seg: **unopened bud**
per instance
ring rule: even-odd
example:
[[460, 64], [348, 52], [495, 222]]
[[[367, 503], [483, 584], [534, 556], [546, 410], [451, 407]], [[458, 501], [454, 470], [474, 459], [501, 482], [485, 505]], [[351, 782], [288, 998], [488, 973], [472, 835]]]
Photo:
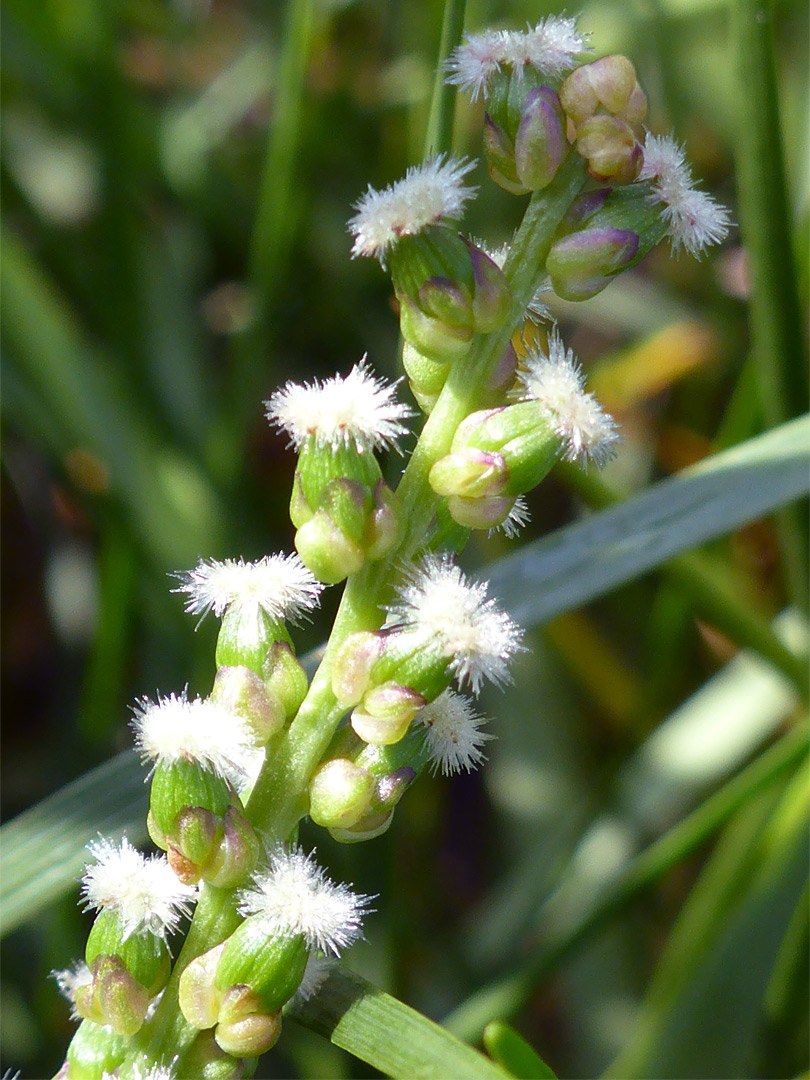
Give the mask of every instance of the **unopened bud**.
[[526, 194], [527, 190], [519, 180], [515, 158], [515, 147], [505, 130], [487, 113], [484, 118], [483, 146], [491, 179], [510, 193], [518, 195]]
[[429, 476], [430, 487], [440, 496], [458, 495], [470, 499], [477, 499], [494, 496], [501, 494], [508, 484], [509, 476], [505, 460], [501, 454], [472, 448], [466, 448], [451, 453], [438, 460], [431, 469]]
[[103, 954], [96, 957], [90, 966], [92, 981], [78, 988], [76, 993], [75, 1004], [77, 1012], [86, 1019], [111, 1028], [119, 1036], [133, 1036], [143, 1025], [150, 998], [149, 990], [130, 974], [120, 956]]
[[201, 875], [206, 882], [218, 888], [232, 888], [243, 882], [255, 867], [261, 850], [259, 841], [252, 827], [242, 814], [233, 806], [226, 811], [222, 823], [222, 837], [208, 861], [203, 865]]
[[384, 651], [385, 643], [385, 636], [377, 632], [361, 631], [348, 636], [338, 649], [333, 662], [331, 677], [333, 692], [339, 704], [347, 708], [358, 703], [370, 684], [370, 677], [373, 667]]
[[259, 609], [251, 619], [249, 636], [245, 635], [244, 614], [239, 605], [233, 605], [223, 614], [216, 647], [216, 663], [218, 668], [228, 666], [247, 666], [256, 671], [260, 670], [268, 649], [277, 641], [290, 641], [289, 635], [283, 620], [271, 618], [263, 609]]
[[213, 1034], [217, 1044], [225, 1053], [237, 1057], [257, 1057], [273, 1047], [280, 1036], [282, 1025], [281, 1011], [269, 1014], [259, 1011], [248, 1011], [254, 995], [244, 993], [243, 988], [235, 987], [226, 996], [224, 1007], [230, 1017], [219, 1022]]
[[181, 1011], [190, 1025], [201, 1030], [214, 1027], [217, 1021], [224, 992], [216, 986], [215, 979], [217, 967], [226, 943], [221, 944], [194, 958], [183, 971], [180, 978], [178, 990], [178, 999]]
[[516, 501], [514, 496], [501, 496], [477, 498], [467, 498], [460, 496], [450, 496], [447, 500], [448, 511], [455, 522], [467, 529], [487, 530], [499, 527], [506, 521], [513, 509]]
[[368, 810], [375, 785], [374, 777], [367, 771], [345, 758], [337, 758], [326, 762], [317, 769], [310, 784], [310, 804], [309, 815], [313, 821], [322, 826], [343, 828], [352, 827]]
[[486, 400], [498, 403], [505, 398], [506, 392], [511, 389], [514, 384], [518, 365], [518, 356], [511, 340], [504, 350], [488, 381], [486, 391]]
[[240, 1080], [253, 1075], [256, 1065], [255, 1060], [235, 1057], [225, 1051], [217, 1044], [213, 1030], [200, 1031], [190, 1050], [184, 1054], [184, 1073], [199, 1080]]
[[117, 911], [109, 908], [101, 911], [96, 918], [86, 943], [85, 960], [92, 972], [96, 961], [104, 961], [113, 957], [118, 965], [143, 987], [149, 1000], [165, 986], [171, 970], [170, 952], [163, 938], [146, 930], [128, 933]]
[[616, 185], [625, 185], [631, 183], [638, 177], [643, 161], [643, 150], [631, 126], [622, 119], [600, 113], [583, 122], [578, 129], [576, 148], [579, 154], [586, 160], [588, 174], [595, 180]]
[[393, 681], [388, 681], [376, 686], [365, 694], [361, 706], [352, 713], [351, 723], [354, 730], [364, 742], [388, 745], [398, 742], [406, 733], [412, 719], [425, 703], [424, 696], [405, 686], [400, 685]]
[[635, 262], [639, 247], [639, 235], [631, 230], [607, 227], [603, 228], [588, 228], [564, 237], [553, 244], [548, 256], [546, 265], [554, 290], [560, 297], [572, 301], [580, 301], [593, 297], [609, 284], [613, 277]]
[[[235, 1019], [247, 1012], [261, 1011], [270, 1014], [281, 1008], [297, 989], [305, 972], [308, 950], [303, 934], [271, 934], [262, 918], [254, 916], [246, 919], [226, 941], [216, 969], [215, 983], [224, 995], [218, 1018], [220, 1022]], [[227, 994], [240, 986], [246, 989], [228, 999]]]
[[646, 114], [646, 99], [637, 79], [635, 69], [631, 61], [625, 56], [613, 54], [581, 66], [573, 71], [565, 80], [560, 89], [560, 101], [566, 114], [577, 127], [600, 111], [622, 118], [635, 125], [643, 124]]
[[281, 702], [287, 720], [293, 718], [297, 713], [308, 691], [308, 681], [306, 672], [296, 657], [290, 645], [285, 642], [276, 642], [269, 650], [262, 669], [262, 676], [269, 693], [273, 695]]
[[365, 561], [365, 554], [360, 544], [346, 535], [324, 510], [319, 510], [309, 521], [298, 529], [295, 536], [295, 546], [302, 560], [317, 579], [327, 584], [336, 584], [360, 569]]
[[474, 284], [472, 309], [474, 329], [478, 332], [487, 333], [498, 329], [507, 317], [511, 306], [511, 294], [503, 272], [494, 260], [477, 246], [464, 240], [469, 250]]
[[404, 296], [400, 298], [400, 328], [404, 339], [413, 344], [421, 353], [438, 362], [448, 363], [466, 354], [469, 343], [473, 335], [472, 329], [465, 326], [450, 326], [422, 311], [414, 300]]
[[514, 153], [517, 176], [522, 186], [529, 190], [543, 190], [554, 177], [568, 148], [565, 133], [564, 119], [559, 98], [551, 88], [544, 86], [529, 91], [524, 102], [516, 135]]
[[393, 820], [395, 808], [416, 775], [415, 770], [409, 767], [402, 767], [396, 771], [382, 776], [378, 781], [367, 814], [352, 826], [347, 828], [334, 827], [329, 830], [332, 837], [340, 843], [355, 843], [373, 839], [387, 831]]
[[230, 713], [236, 714], [244, 719], [258, 746], [264, 746], [284, 725], [286, 715], [284, 706], [273, 690], [252, 670], [244, 666], [229, 666], [218, 669], [212, 693], [213, 699]]
[[371, 561], [376, 561], [386, 556], [401, 540], [403, 529], [403, 521], [396, 495], [381, 478], [375, 487], [373, 497], [373, 508], [366, 519], [363, 535], [363, 545], [366, 557]]
[[447, 363], [433, 360], [421, 353], [413, 344], [406, 340], [403, 344], [402, 357], [403, 367], [410, 381], [412, 389], [417, 388], [424, 393], [433, 394], [438, 394], [443, 387], [450, 367]]

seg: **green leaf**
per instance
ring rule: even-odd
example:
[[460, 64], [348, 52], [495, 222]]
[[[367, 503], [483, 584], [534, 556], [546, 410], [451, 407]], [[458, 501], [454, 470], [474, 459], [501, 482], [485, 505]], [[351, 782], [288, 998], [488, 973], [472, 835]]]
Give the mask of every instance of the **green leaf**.
[[524, 1080], [556, 1080], [555, 1074], [537, 1054], [528, 1042], [524, 1039], [511, 1027], [503, 1021], [493, 1021], [484, 1029], [483, 1036], [484, 1045], [490, 1056], [512, 1076]]
[[285, 1011], [289, 1016], [396, 1080], [448, 1080], [502, 1080], [507, 1074], [487, 1058], [424, 1016], [345, 968], [335, 965], [315, 997], [302, 1004], [297, 1003]]
[[[679, 552], [732, 531], [806, 493], [810, 485], [808, 439], [810, 420], [805, 416], [722, 454], [659, 484], [620, 505], [576, 523], [531, 544], [493, 565], [488, 571], [493, 590], [524, 627], [534, 627], [656, 567]], [[47, 885], [39, 888], [35, 874], [26, 885], [29, 917], [68, 888], [84, 859], [83, 848], [101, 827], [85, 809], [86, 833], [73, 830], [74, 850], [69, 857], [64, 839], [62, 873], [43, 857], [36, 864], [49, 871]], [[8, 864], [21, 867], [20, 842], [37, 844], [37, 807], [0, 829]], [[83, 798], [87, 808], [103, 805], [110, 783], [101, 766], [74, 783], [85, 786]], [[140, 771], [134, 754], [124, 754], [113, 760], [113, 775], [127, 776], [129, 784]], [[8, 868], [3, 875], [1, 897], [13, 894], [21, 885]], [[72, 786], [48, 799], [50, 818], [59, 816], [60, 799]], [[121, 823], [131, 829], [139, 828], [144, 815], [139, 808]], [[25, 910], [17, 907], [14, 925], [23, 919]], [[21, 817], [30, 824], [13, 832]]]

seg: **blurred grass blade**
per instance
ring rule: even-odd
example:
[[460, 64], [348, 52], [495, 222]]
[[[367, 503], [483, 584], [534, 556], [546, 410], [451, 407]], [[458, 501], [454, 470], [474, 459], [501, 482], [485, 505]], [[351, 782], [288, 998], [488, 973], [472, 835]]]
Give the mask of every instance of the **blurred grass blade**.
[[523, 626], [539, 625], [557, 615], [577, 607], [658, 566], [676, 554], [732, 532], [744, 524], [769, 513], [807, 493], [810, 486], [810, 417], [805, 416], [705, 461], [600, 514], [587, 518], [530, 544], [487, 570], [492, 588]]
[[124, 501], [139, 539], [162, 571], [191, 564], [201, 551], [216, 550], [222, 525], [220, 507], [210, 483], [192, 461], [175, 450], [162, 452], [162, 439], [135, 405], [131, 388], [121, 384], [112, 369], [84, 343], [68, 309], [22, 244], [10, 232], [4, 232], [2, 265], [3, 335], [8, 349], [6, 357], [37, 390], [43, 407], [56, 417], [69, 442], [53, 450], [63, 455], [76, 450], [97, 458], [102, 473], [109, 474], [110, 494]]
[[624, 865], [614, 866], [599, 888], [593, 878], [593, 868], [572, 862], [568, 877], [538, 911], [538, 923], [544, 927], [543, 941], [531, 957], [515, 971], [484, 986], [458, 1007], [444, 1022], [460, 1038], [476, 1040], [493, 1017], [512, 1017], [524, 1006], [538, 983], [598, 930], [633, 897], [654, 885], [671, 869], [699, 848], [723, 826], [751, 799], [788, 773], [799, 771], [804, 775], [810, 733], [805, 723], [764, 753], [684, 819]]
[[396, 1080], [449, 1080], [504, 1080], [506, 1074], [485, 1056], [463, 1043], [423, 1015], [344, 968], [335, 966], [315, 997], [286, 1011], [289, 1016]]
[[493, 1059], [512, 1076], [524, 1080], [556, 1080], [555, 1074], [537, 1054], [527, 1041], [522, 1038], [513, 1028], [501, 1021], [494, 1021], [485, 1028], [483, 1035], [484, 1047]]
[[784, 935], [808, 875], [807, 816], [810, 795], [804, 770], [794, 778], [774, 809], [773, 799], [765, 798], [760, 806], [752, 805], [731, 827], [707, 864], [679, 916], [637, 1024], [637, 1032], [608, 1071], [608, 1076], [625, 1078], [701, 1076], [734, 1077], [746, 1075], [754, 1056], [764, 998]]
[[[493, 592], [504, 600], [511, 613], [528, 629], [566, 612], [653, 568], [681, 550], [724, 534], [800, 495], [808, 489], [808, 418], [803, 418], [715, 457], [613, 508], [561, 530], [496, 563], [488, 570]], [[92, 805], [96, 786], [104, 778], [96, 769], [87, 790], [88, 805]], [[41, 893], [39, 907], [57, 895], [53, 877], [49, 887]], [[97, 829], [88, 821], [88, 833], [81, 839], [80, 850]], [[62, 875], [62, 888], [69, 887], [72, 871]], [[137, 771], [137, 760], [130, 754], [132, 772]]]
[[[736, 0], [732, 5], [733, 44], [736, 57], [736, 100], [738, 104], [736, 157], [741, 224], [751, 281], [750, 318], [753, 355], [759, 373], [759, 392], [768, 426], [777, 425], [807, 409], [808, 383], [806, 348], [793, 249], [793, 229], [788, 204], [772, 26], [773, 3], [768, 0]], [[806, 608], [808, 595], [807, 528], [806, 515], [795, 509], [780, 515], [779, 524], [786, 576], [794, 603]]]
[[447, 84], [445, 78], [444, 62], [461, 41], [465, 17], [466, 0], [445, 0], [443, 17], [442, 32], [435, 74], [428, 122], [425, 140], [425, 156], [451, 152], [453, 147], [454, 107], [456, 99], [456, 88]]
[[0, 933], [5, 934], [36, 914], [46, 904], [62, 895], [75, 881], [87, 860], [85, 845], [99, 833], [116, 840], [125, 832], [134, 845], [146, 841], [146, 815], [148, 808], [148, 789], [144, 782], [144, 773], [133, 751], [126, 751], [92, 770], [2, 827], [2, 902], [0, 906]]

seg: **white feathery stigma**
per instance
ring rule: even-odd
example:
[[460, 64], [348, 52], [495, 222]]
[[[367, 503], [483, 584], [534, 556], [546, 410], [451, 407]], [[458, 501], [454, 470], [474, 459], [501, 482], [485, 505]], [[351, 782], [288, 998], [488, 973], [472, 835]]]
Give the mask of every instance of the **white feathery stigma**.
[[728, 234], [731, 224], [729, 211], [706, 193], [695, 188], [691, 170], [683, 149], [672, 136], [657, 136], [647, 133], [644, 148], [644, 162], [638, 178], [639, 182], [647, 181], [651, 183], [650, 201], [661, 207], [661, 213], [667, 225], [673, 252], [678, 252], [682, 246], [690, 255], [699, 258], [708, 247], [721, 242]]
[[132, 1080], [175, 1080], [176, 1075], [171, 1066], [167, 1066], [145, 1062], [141, 1063], [134, 1063], [132, 1067]]
[[590, 462], [602, 465], [615, 455], [619, 437], [615, 422], [602, 408], [596, 398], [584, 390], [584, 378], [572, 350], [566, 349], [558, 333], [555, 329], [549, 336], [548, 355], [541, 352], [530, 354], [525, 363], [525, 369], [517, 374], [521, 386], [515, 393], [522, 400], [530, 399], [537, 402], [562, 444], [562, 454], [565, 459], [583, 464]]
[[446, 62], [447, 82], [467, 92], [473, 101], [487, 92], [492, 77], [506, 66], [520, 74], [527, 65], [534, 68], [541, 74], [555, 80], [576, 67], [579, 57], [591, 51], [587, 35], [580, 32], [573, 17], [549, 15], [534, 26], [528, 25], [526, 31], [499, 31], [487, 30], [479, 34], [465, 35], [465, 42], [456, 48]]
[[289, 382], [265, 403], [268, 420], [287, 433], [296, 449], [300, 448], [307, 438], [313, 437], [318, 447], [335, 449], [354, 446], [359, 454], [392, 445], [406, 430], [401, 421], [412, 413], [407, 406], [396, 401], [396, 385], [373, 376], [364, 359], [345, 377], [337, 376], [304, 384]]
[[253, 735], [243, 719], [209, 699], [188, 699], [185, 694], [172, 694], [153, 702], [146, 698], [135, 703], [132, 722], [136, 747], [144, 760], [157, 764], [171, 764], [182, 761], [193, 762], [231, 781], [238, 788], [242, 788], [255, 771], [255, 758], [264, 752], [257, 749]]
[[519, 495], [505, 520], [499, 525], [487, 530], [487, 535], [490, 536], [501, 531], [507, 538], [515, 538], [530, 520], [531, 516], [525, 496]]
[[432, 702], [419, 711], [415, 719], [416, 724], [424, 728], [425, 745], [431, 764], [431, 769], [434, 774], [440, 771], [446, 776], [465, 770], [470, 772], [486, 759], [481, 747], [496, 736], [481, 730], [486, 721], [475, 714], [472, 703], [468, 698], [447, 689]]
[[426, 555], [399, 590], [399, 601], [389, 608], [388, 626], [405, 634], [415, 634], [425, 649], [433, 650], [448, 662], [449, 668], [462, 684], [468, 683], [476, 694], [486, 678], [498, 684], [507, 681], [509, 662], [520, 646], [522, 631], [487, 593], [487, 583], [470, 582], [448, 555]]
[[84, 960], [77, 960], [68, 968], [61, 970], [54, 970], [49, 973], [55, 980], [60, 993], [70, 1004], [70, 1016], [74, 1021], [82, 1019], [75, 1006], [76, 993], [82, 986], [89, 985], [92, 981], [92, 975]]
[[162, 938], [177, 929], [181, 915], [189, 915], [191, 902], [196, 896], [196, 889], [179, 881], [165, 857], [156, 855], [146, 857], [123, 838], [119, 846], [104, 838], [89, 844], [88, 849], [96, 860], [95, 865], [88, 865], [82, 877], [82, 897], [86, 909], [112, 909], [119, 915], [125, 939], [144, 930]]
[[201, 621], [211, 610], [218, 618], [231, 608], [237, 612], [239, 621], [238, 633], [240, 641], [246, 649], [258, 643], [264, 634], [263, 614], [274, 622], [295, 622], [316, 606], [323, 587], [305, 566], [297, 554], [264, 556], [256, 562], [246, 562], [241, 558], [221, 561], [200, 559], [195, 569], [176, 575], [182, 583], [172, 591], [187, 594], [185, 609], [188, 613], [201, 615]]
[[239, 911], [244, 917], [258, 917], [269, 935], [303, 936], [309, 948], [338, 955], [362, 935], [362, 918], [369, 910], [370, 897], [355, 893], [346, 885], [333, 883], [314, 860], [312, 853], [306, 854], [299, 847], [288, 851], [279, 848], [270, 854], [268, 867], [253, 874], [253, 885], [239, 891]]
[[386, 251], [404, 236], [416, 235], [427, 227], [446, 218], [455, 219], [460, 217], [467, 201], [474, 195], [476, 188], [465, 185], [462, 179], [476, 166], [474, 161], [437, 155], [416, 166], [409, 167], [404, 178], [379, 191], [370, 186], [355, 205], [356, 213], [348, 222], [348, 228], [355, 238], [351, 256], [373, 256], [383, 261]]

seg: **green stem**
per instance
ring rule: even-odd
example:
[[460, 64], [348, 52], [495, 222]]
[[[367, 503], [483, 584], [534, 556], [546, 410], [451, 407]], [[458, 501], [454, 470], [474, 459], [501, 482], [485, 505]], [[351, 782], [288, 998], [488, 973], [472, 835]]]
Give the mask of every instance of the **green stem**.
[[[786, 646], [774, 632], [769, 622], [738, 597], [717, 565], [702, 552], [692, 551], [677, 555], [661, 566], [661, 571], [686, 593], [694, 608], [713, 623], [738, 646], [750, 649], [766, 659], [790, 681], [804, 700], [810, 700], [810, 675], [806, 657], [798, 655]], [[622, 502], [621, 496], [600, 476], [593, 472], [585, 473], [575, 466], [561, 464], [557, 467], [568, 483], [592, 505], [603, 507]]]
[[453, 50], [460, 42], [464, 24], [466, 0], [445, 0], [442, 31], [425, 142], [424, 157], [434, 154], [451, 152], [453, 139], [454, 107], [456, 98], [455, 89], [445, 82], [444, 62]]
[[[794, 260], [780, 124], [777, 81], [769, 0], [736, 0], [732, 6], [739, 109], [736, 151], [740, 216], [752, 282], [750, 306], [750, 322], [753, 352], [758, 369], [762, 404], [769, 427], [777, 425], [805, 411], [808, 391], [803, 325]], [[800, 506], [780, 513], [778, 520], [787, 582], [793, 603], [806, 611], [808, 593], [806, 520]]]
[[[625, 869], [583, 910], [570, 917], [571, 884], [570, 880], [544, 902], [537, 919], [546, 929], [546, 937], [536, 953], [521, 970], [487, 986], [473, 995], [444, 1021], [444, 1025], [460, 1038], [470, 1041], [480, 1038], [483, 1029], [491, 1019], [512, 1017], [525, 1005], [537, 984], [578, 948], [586, 942], [632, 899], [661, 880], [670, 869], [694, 853], [732, 817], [746, 802], [786, 773], [799, 767], [807, 752], [810, 739], [807, 723], [803, 722], [761, 755], [690, 814], [629, 862]], [[577, 883], [576, 892], [582, 896], [583, 884]]]

